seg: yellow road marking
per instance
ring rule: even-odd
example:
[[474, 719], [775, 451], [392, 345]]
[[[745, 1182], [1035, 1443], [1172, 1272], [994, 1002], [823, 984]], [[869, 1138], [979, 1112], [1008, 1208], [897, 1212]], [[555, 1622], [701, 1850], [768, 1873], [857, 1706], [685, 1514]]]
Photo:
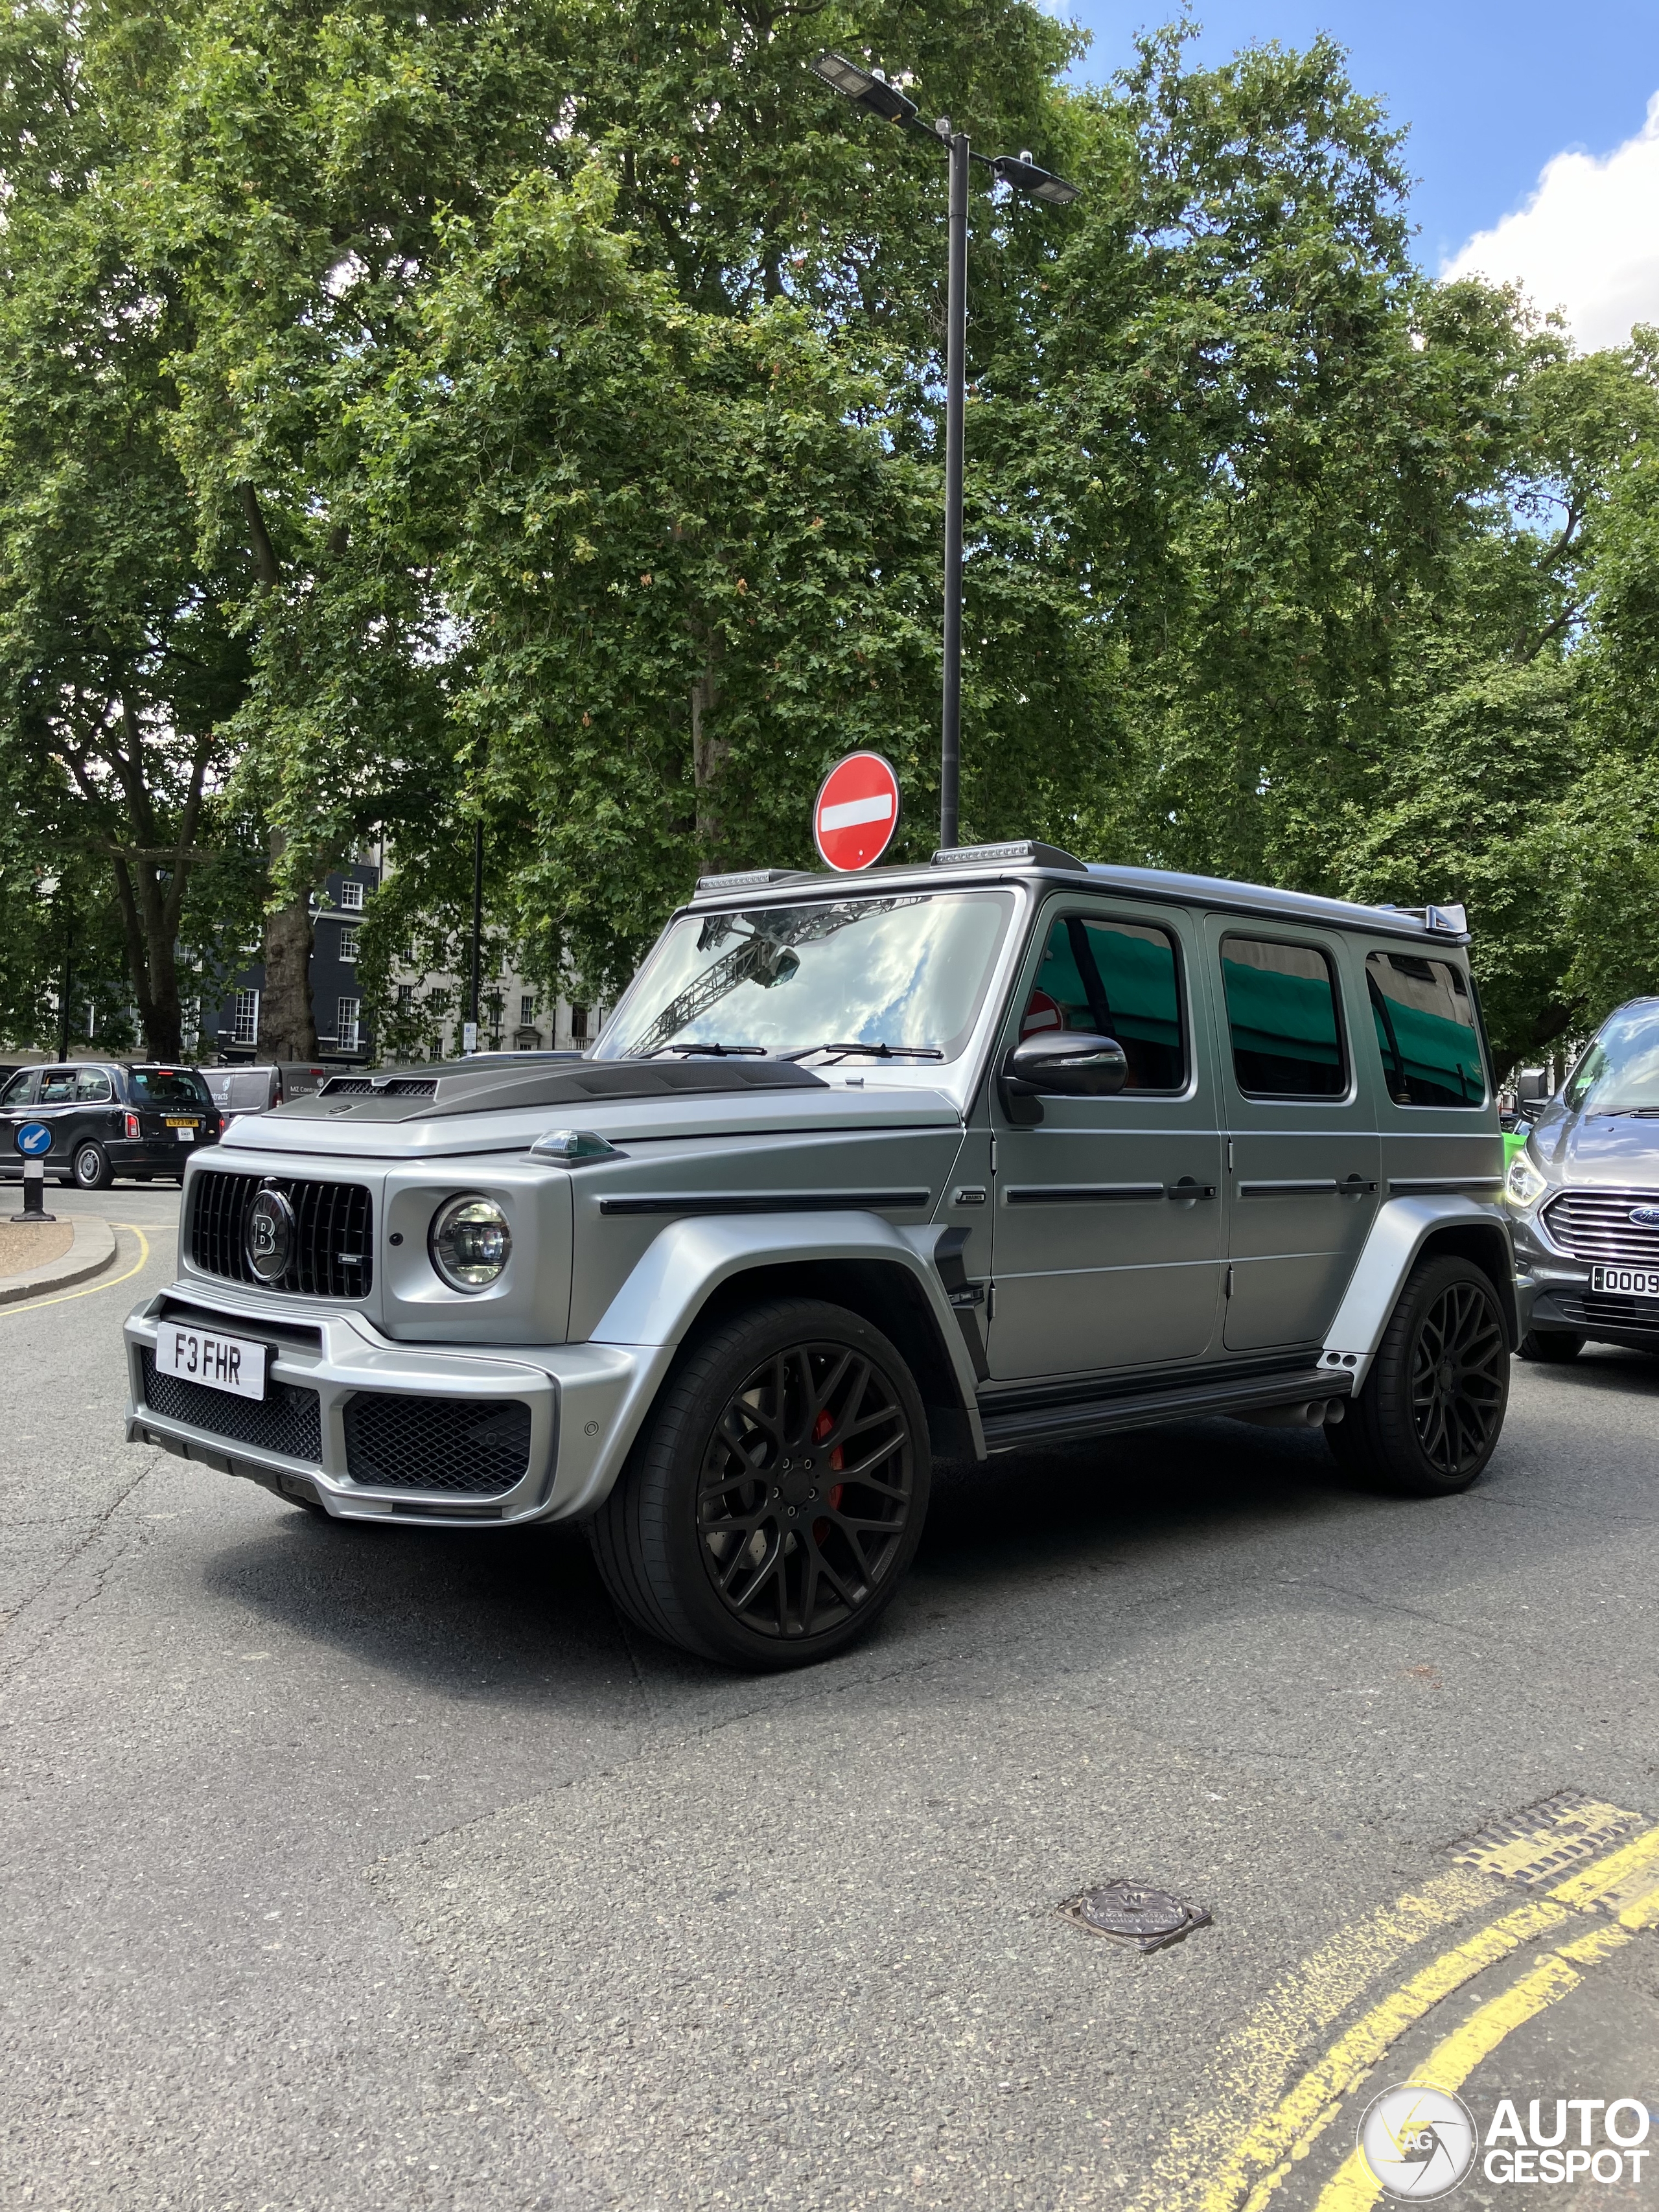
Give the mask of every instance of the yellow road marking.
[[1454, 1854], [1455, 1863], [1469, 1865], [1506, 1880], [1541, 1887], [1553, 1876], [1559, 1880], [1570, 1866], [1606, 1850], [1620, 1835], [1643, 1825], [1642, 1816], [1607, 1802], [1566, 1793], [1514, 1818], [1495, 1822]]
[[[1256, 2050], [1255, 2070], [1237, 2071], [1220, 2105], [1171, 2142], [1150, 2187], [1137, 2201], [1137, 2212], [1157, 2207], [1183, 2212], [1261, 2212], [1291, 2169], [1336, 2116], [1344, 2100], [1406, 2030], [1442, 2001], [1525, 1942], [1566, 1927], [1576, 1911], [1604, 1902], [1624, 1922], [1627, 1911], [1644, 1927], [1659, 1918], [1659, 1891], [1649, 1890], [1620, 1911], [1619, 1899], [1659, 1863], [1659, 1827], [1655, 1827], [1555, 1885], [1547, 1895], [1501, 1917], [1431, 1962], [1350, 2027], [1270, 2111], [1250, 2094], [1283, 2051]], [[1292, 2033], [1297, 2023], [1293, 2007], [1275, 2016], [1273, 2000], [1252, 2025], [1264, 2023], [1269, 2041], [1276, 2018]], [[1585, 1942], [1613, 1935], [1615, 1948], [1628, 1933], [1601, 1928]], [[1471, 1910], [1492, 1895], [1489, 1885], [1480, 1882]], [[1236, 2133], [1242, 2109], [1255, 2114], [1242, 2136]], [[1182, 2167], [1192, 2180], [1168, 2186]], [[1559, 1955], [1568, 1957], [1574, 1947], [1563, 1944]], [[1290, 2071], [1286, 2057], [1279, 2081]]]
[[[1577, 1967], [1597, 1964], [1632, 1940], [1633, 1929], [1611, 1924], [1597, 1928], [1540, 1958], [1534, 1968], [1502, 1994], [1478, 2008], [1462, 2025], [1443, 2040], [1412, 2075], [1412, 2083], [1454, 2094], [1511, 2033], [1560, 2000], [1583, 1979]], [[1316, 2212], [1368, 2212], [1382, 2191], [1358, 2145], [1316, 2203]], [[1659, 1911], [1659, 1893], [1655, 1893], [1651, 1903]]]
[[84, 1286], [27, 1303], [0, 1308], [0, 1318], [34, 1312], [45, 1307], [106, 1291], [131, 1279], [148, 1265], [150, 1248], [143, 1231], [136, 1224], [110, 1223], [111, 1228], [128, 1230], [137, 1238], [140, 1249], [140, 1258], [126, 1273], [112, 1279], [94, 1282]]
[[1133, 2203], [1133, 2212], [1198, 2212], [1212, 2200], [1206, 2178], [1222, 2163], [1242, 2133], [1281, 2094], [1303, 2051], [1413, 1949], [1491, 1905], [1495, 1893], [1488, 1877], [1455, 1867], [1332, 1936], [1279, 1981], [1261, 2004], [1220, 2046], [1211, 2075], [1223, 2085], [1217, 2101], [1197, 2122], [1174, 2136]]

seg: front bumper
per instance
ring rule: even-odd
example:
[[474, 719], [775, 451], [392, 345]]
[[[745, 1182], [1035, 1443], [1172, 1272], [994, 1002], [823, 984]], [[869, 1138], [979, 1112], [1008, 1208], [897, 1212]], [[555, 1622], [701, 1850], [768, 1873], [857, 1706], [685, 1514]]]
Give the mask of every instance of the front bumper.
[[1529, 1214], [1516, 1224], [1516, 1287], [1520, 1326], [1522, 1335], [1533, 1330], [1570, 1334], [1646, 1352], [1659, 1352], [1659, 1314], [1650, 1301], [1591, 1291], [1592, 1264], [1560, 1252], [1548, 1243]]
[[[175, 1285], [135, 1309], [125, 1325], [130, 1390], [126, 1436], [321, 1507], [335, 1517], [475, 1526], [572, 1518], [592, 1509], [615, 1479], [641, 1414], [672, 1356], [672, 1347], [589, 1345], [513, 1348], [508, 1354], [462, 1346], [409, 1346], [384, 1337], [358, 1314], [327, 1312], [303, 1323], [263, 1312], [256, 1299], [217, 1296], [208, 1303], [191, 1287]], [[266, 1344], [266, 1399], [252, 1401], [160, 1372], [154, 1364], [157, 1336], [168, 1320]], [[510, 1437], [508, 1452], [489, 1439]]]

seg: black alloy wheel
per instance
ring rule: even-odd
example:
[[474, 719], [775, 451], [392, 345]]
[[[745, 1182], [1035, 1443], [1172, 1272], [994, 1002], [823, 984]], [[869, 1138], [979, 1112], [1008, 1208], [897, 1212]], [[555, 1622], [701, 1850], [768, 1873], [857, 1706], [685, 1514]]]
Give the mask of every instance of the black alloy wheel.
[[89, 1141], [82, 1145], [76, 1152], [73, 1164], [73, 1180], [76, 1186], [85, 1190], [100, 1190], [111, 1187], [115, 1177], [103, 1147]]
[[1449, 1255], [1419, 1261], [1407, 1281], [1364, 1385], [1340, 1425], [1326, 1431], [1334, 1452], [1358, 1472], [1392, 1490], [1417, 1496], [1447, 1496], [1468, 1488], [1485, 1468], [1499, 1438], [1507, 1401], [1510, 1363], [1508, 1334], [1492, 1281], [1474, 1262]]
[[614, 1597], [640, 1627], [703, 1656], [757, 1668], [787, 1668], [829, 1656], [867, 1632], [892, 1596], [915, 1550], [927, 1507], [930, 1458], [925, 1412], [906, 1364], [886, 1338], [858, 1315], [815, 1300], [771, 1301], [717, 1327], [695, 1345], [665, 1390], [655, 1417], [592, 1528], [596, 1557]]

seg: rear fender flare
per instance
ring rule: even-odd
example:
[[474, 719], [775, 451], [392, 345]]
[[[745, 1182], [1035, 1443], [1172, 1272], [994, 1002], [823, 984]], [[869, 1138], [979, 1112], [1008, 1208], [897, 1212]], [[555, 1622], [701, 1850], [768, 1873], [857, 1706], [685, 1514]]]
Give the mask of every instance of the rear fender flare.
[[1508, 1218], [1498, 1207], [1454, 1194], [1443, 1197], [1391, 1199], [1380, 1208], [1326, 1340], [1320, 1363], [1322, 1368], [1347, 1374], [1356, 1392], [1361, 1388], [1411, 1270], [1425, 1251], [1443, 1250], [1469, 1258], [1487, 1273], [1498, 1295], [1511, 1351], [1519, 1340], [1514, 1253]]

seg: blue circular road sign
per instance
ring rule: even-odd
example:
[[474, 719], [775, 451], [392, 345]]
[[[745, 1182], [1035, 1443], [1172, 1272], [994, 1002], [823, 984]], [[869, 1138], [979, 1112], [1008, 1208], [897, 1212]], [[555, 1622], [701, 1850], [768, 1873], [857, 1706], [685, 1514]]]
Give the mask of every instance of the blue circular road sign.
[[47, 1125], [36, 1122], [25, 1122], [16, 1130], [15, 1143], [17, 1151], [27, 1157], [40, 1156], [49, 1152], [53, 1139], [51, 1129]]

